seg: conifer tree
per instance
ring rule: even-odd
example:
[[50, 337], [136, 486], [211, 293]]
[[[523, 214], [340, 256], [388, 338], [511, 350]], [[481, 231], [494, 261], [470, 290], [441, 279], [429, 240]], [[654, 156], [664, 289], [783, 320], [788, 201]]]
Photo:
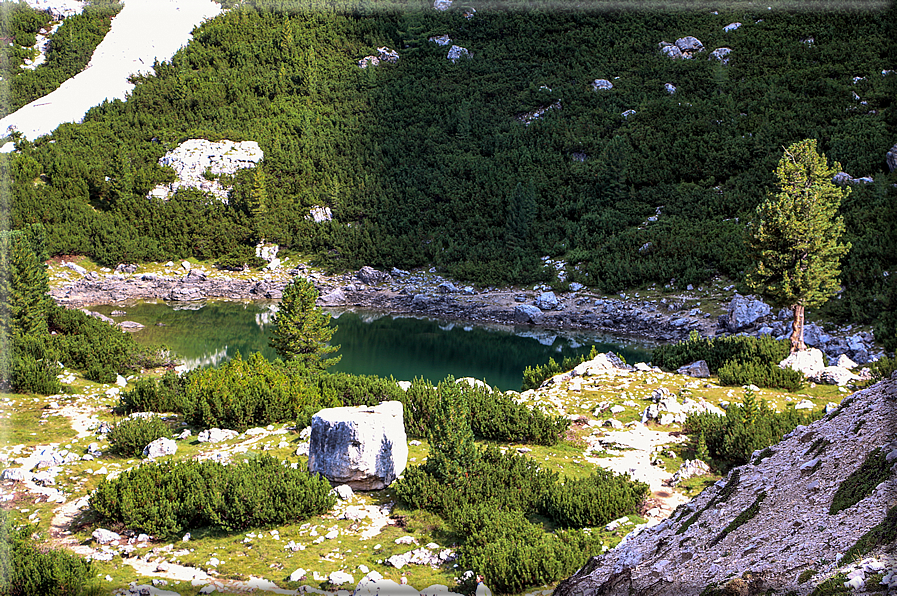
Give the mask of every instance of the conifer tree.
[[820, 307], [839, 290], [840, 258], [849, 251], [850, 245], [838, 242], [844, 230], [844, 221], [836, 215], [841, 202], [851, 190], [839, 188], [832, 181], [833, 175], [842, 167], [836, 162], [829, 168], [826, 157], [817, 152], [815, 139], [807, 139], [787, 147], [776, 169], [779, 193], [769, 197], [758, 207], [755, 218], [748, 230], [748, 246], [755, 265], [746, 278], [747, 283], [778, 307], [790, 307], [794, 313], [791, 338], [791, 353], [806, 349], [803, 339], [805, 307]]
[[274, 316], [274, 326], [270, 343], [283, 359], [297, 362], [307, 368], [323, 370], [339, 362], [340, 356], [328, 358], [327, 356], [337, 351], [339, 346], [331, 346], [327, 343], [337, 328], [329, 326], [330, 315], [314, 305], [319, 293], [312, 283], [304, 278], [297, 278], [284, 288], [279, 310]]

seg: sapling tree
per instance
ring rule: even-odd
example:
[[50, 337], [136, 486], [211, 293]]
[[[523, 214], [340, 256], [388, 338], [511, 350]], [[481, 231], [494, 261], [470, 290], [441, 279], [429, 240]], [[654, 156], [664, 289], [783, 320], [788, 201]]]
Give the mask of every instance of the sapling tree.
[[807, 139], [791, 145], [785, 150], [776, 170], [779, 192], [767, 198], [757, 209], [755, 218], [748, 228], [748, 248], [754, 264], [747, 276], [746, 282], [777, 307], [790, 307], [793, 311], [791, 353], [806, 349], [803, 338], [805, 308], [821, 306], [839, 290], [840, 258], [848, 252], [850, 245], [839, 241], [844, 231], [844, 221], [836, 215], [841, 202], [849, 193], [850, 189], [837, 187], [832, 181], [833, 175], [841, 169], [837, 161], [830, 168], [825, 156], [817, 152], [815, 139]]
[[284, 288], [279, 310], [274, 316], [274, 326], [270, 343], [282, 358], [297, 362], [308, 368], [323, 370], [339, 362], [340, 356], [327, 357], [339, 349], [339, 345], [333, 346], [327, 345], [337, 328], [329, 326], [330, 315], [315, 305], [319, 293], [311, 282], [304, 278], [297, 278]]

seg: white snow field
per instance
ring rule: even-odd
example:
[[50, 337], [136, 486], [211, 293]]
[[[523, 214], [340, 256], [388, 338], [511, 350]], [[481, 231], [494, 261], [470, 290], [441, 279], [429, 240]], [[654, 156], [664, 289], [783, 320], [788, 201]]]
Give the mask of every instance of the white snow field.
[[80, 122], [88, 109], [101, 103], [105, 100], [124, 99], [133, 86], [127, 78], [134, 73], [151, 73], [154, 60], [164, 61], [170, 59], [176, 51], [188, 43], [194, 27], [220, 13], [221, 7], [210, 0], [125, 0], [123, 10], [113, 19], [110, 31], [98, 46], [85, 70], [63, 83], [59, 88], [0, 120], [0, 134], [6, 134], [12, 125], [29, 140], [48, 134], [64, 122]]

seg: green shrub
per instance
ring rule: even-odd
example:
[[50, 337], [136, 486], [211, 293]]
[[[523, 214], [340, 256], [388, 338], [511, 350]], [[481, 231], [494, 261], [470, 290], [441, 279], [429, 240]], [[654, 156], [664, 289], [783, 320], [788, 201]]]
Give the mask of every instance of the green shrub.
[[722, 384], [736, 385], [753, 384], [763, 387], [771, 387], [782, 388], [800, 386], [798, 379], [802, 380], [800, 373], [778, 369], [777, 364], [789, 355], [791, 345], [786, 341], [778, 341], [769, 336], [754, 337], [746, 336], [736, 336], [713, 338], [702, 338], [694, 336], [688, 340], [674, 344], [661, 345], [654, 349], [652, 356], [653, 363], [668, 370], [675, 370], [684, 365], [699, 360], [705, 360], [711, 373], [718, 373]]
[[633, 480], [627, 476], [616, 474], [607, 470], [598, 469], [588, 478], [568, 480], [563, 485], [556, 485], [544, 498], [540, 507], [542, 514], [550, 518], [563, 528], [578, 528], [602, 526], [626, 513], [635, 513], [651, 491], [647, 484]]
[[801, 388], [805, 379], [801, 372], [788, 368], [783, 369], [776, 364], [761, 364], [753, 362], [740, 363], [730, 361], [721, 366], [718, 371], [720, 385], [727, 386], [742, 386], [752, 384], [761, 387], [783, 389], [794, 393]]
[[160, 418], [156, 416], [145, 418], [131, 418], [122, 420], [110, 430], [108, 437], [111, 447], [111, 451], [125, 457], [136, 457], [142, 455], [144, 448], [153, 441], [160, 438], [170, 438], [171, 432], [167, 424]]
[[[486, 585], [499, 594], [521, 593], [528, 586], [549, 584], [570, 575], [578, 569], [591, 557], [601, 553], [601, 540], [582, 530], [560, 531], [555, 534], [545, 533], [540, 526], [529, 522], [521, 511], [497, 509], [490, 502], [464, 506], [452, 516], [452, 527], [457, 534], [466, 537], [457, 561], [463, 569], [470, 569], [483, 576]], [[474, 577], [461, 584], [461, 590], [467, 594], [476, 590]]]
[[121, 523], [130, 528], [168, 539], [179, 537], [186, 530], [204, 528], [233, 532], [253, 527], [273, 526], [297, 522], [330, 510], [336, 503], [329, 482], [323, 477], [309, 474], [306, 470], [289, 468], [266, 454], [255, 458], [226, 465], [213, 461], [147, 464], [126, 471], [111, 481], [103, 480], [91, 497], [91, 505], [104, 520]]
[[754, 451], [761, 450], [780, 441], [783, 435], [800, 425], [806, 425], [822, 417], [822, 411], [802, 413], [791, 407], [780, 413], [771, 408], [765, 400], [757, 404], [752, 391], [746, 391], [742, 404], [730, 404], [724, 416], [706, 412], [689, 414], [683, 426], [683, 431], [697, 439], [703, 432], [708, 451], [717, 463], [727, 467], [748, 463]]
[[183, 409], [183, 395], [186, 384], [186, 376], [179, 375], [173, 371], [168, 371], [159, 379], [144, 377], [137, 380], [132, 388], [121, 393], [119, 397], [118, 411], [127, 414], [135, 412], [166, 412], [181, 413]]
[[31, 539], [36, 527], [28, 525], [18, 528], [13, 527], [5, 510], [0, 509], [0, 594], [7, 596], [44, 596], [48, 595], [81, 596], [94, 596], [100, 593], [96, 586], [88, 586], [88, 582], [95, 577], [95, 571], [91, 563], [76, 555], [60, 550], [39, 548]]
[[170, 354], [162, 348], [145, 348], [138, 345], [131, 335], [109, 324], [76, 309], [68, 309], [54, 304], [49, 311], [48, 324], [51, 330], [57, 333], [50, 338], [51, 348], [63, 357], [65, 365], [84, 372], [85, 377], [96, 382], [107, 383], [114, 382], [117, 375], [145, 368], [152, 368], [169, 363]]
[[219, 367], [191, 372], [186, 378], [181, 406], [185, 420], [193, 425], [206, 428], [215, 427], [234, 429], [241, 432], [252, 426], [264, 426], [271, 423], [295, 420], [300, 410], [306, 406], [331, 407], [342, 405], [335, 397], [325, 401], [305, 377], [294, 369], [280, 361], [269, 362], [260, 353], [255, 353], [245, 360], [237, 353], [234, 357]]
[[57, 376], [58, 369], [54, 361], [36, 360], [26, 354], [14, 354], [10, 375], [11, 387], [13, 391], [20, 393], [34, 393], [48, 395], [59, 393], [62, 388]]
[[877, 486], [892, 476], [892, 464], [886, 460], [886, 454], [879, 447], [869, 453], [861, 466], [842, 481], [833, 497], [829, 510], [829, 514], [833, 515], [856, 504], [871, 494]]
[[871, 377], [866, 385], [868, 386], [882, 380], [890, 378], [897, 368], [897, 356], [890, 358], [884, 357], [870, 364]]
[[254, 247], [246, 245], [241, 245], [228, 253], [220, 257], [215, 265], [220, 269], [232, 271], [243, 271], [245, 268], [256, 269], [266, 266], [268, 261], [256, 256]]
[[561, 373], [571, 370], [581, 363], [595, 358], [598, 354], [595, 346], [593, 345], [588, 355], [583, 355], [579, 357], [565, 357], [559, 365], [553, 358], [549, 358], [548, 364], [542, 365], [538, 365], [534, 367], [528, 367], [524, 370], [521, 390], [525, 391], [529, 389], [538, 388], [547, 379]]

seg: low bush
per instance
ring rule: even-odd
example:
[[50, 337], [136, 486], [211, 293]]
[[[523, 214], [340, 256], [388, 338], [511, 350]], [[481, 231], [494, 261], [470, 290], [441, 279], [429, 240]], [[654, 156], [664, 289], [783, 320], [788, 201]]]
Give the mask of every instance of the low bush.
[[[602, 542], [586, 531], [560, 531], [554, 534], [545, 533], [541, 527], [527, 520], [522, 511], [496, 509], [489, 503], [464, 506], [452, 516], [452, 525], [456, 533], [466, 537], [459, 554], [459, 564], [462, 568], [475, 570], [495, 592], [503, 594], [520, 593], [528, 586], [550, 584], [575, 572], [591, 557], [601, 552]], [[475, 578], [470, 578], [460, 586], [464, 594], [476, 591]]]
[[448, 392], [455, 393], [460, 392], [468, 406], [471, 427], [474, 435], [481, 439], [505, 442], [521, 442], [543, 445], [555, 445], [569, 425], [569, 420], [558, 416], [552, 416], [518, 403], [508, 394], [462, 383], [456, 383], [451, 376], [434, 388], [427, 383], [415, 383], [409, 390], [397, 395], [405, 407], [405, 417], [406, 431], [412, 436], [427, 437], [436, 420], [437, 402]]
[[531, 389], [538, 388], [544, 381], [553, 376], [571, 370], [581, 363], [595, 358], [598, 354], [595, 346], [592, 346], [589, 354], [578, 357], [565, 357], [561, 363], [556, 362], [553, 358], [549, 358], [548, 364], [542, 365], [538, 365], [534, 367], [526, 367], [523, 374], [522, 389], [524, 391]]
[[241, 432], [250, 427], [295, 420], [299, 411], [305, 406], [330, 407], [342, 405], [336, 398], [324, 400], [309, 381], [290, 366], [278, 360], [272, 363], [257, 352], [244, 360], [238, 352], [234, 357], [219, 367], [191, 372], [186, 379], [181, 406], [185, 420], [193, 425], [205, 428], [217, 427], [233, 429]]
[[131, 418], [123, 420], [114, 426], [109, 433], [108, 437], [111, 447], [111, 451], [125, 457], [136, 457], [142, 455], [144, 448], [153, 441], [160, 438], [170, 438], [171, 432], [167, 424], [160, 417], [153, 416], [146, 418]]
[[0, 509], [0, 594], [7, 596], [44, 596], [52, 594], [70, 596], [97, 596], [102, 593], [99, 587], [87, 583], [95, 577], [95, 572], [91, 563], [78, 556], [59, 550], [47, 550], [39, 547], [30, 538], [37, 528], [29, 525], [18, 528], [13, 527], [5, 510]]
[[867, 386], [871, 385], [880, 381], [891, 377], [895, 370], [897, 370], [897, 356], [889, 358], [884, 357], [874, 362], [869, 365], [871, 377], [867, 383]]
[[[490, 587], [499, 593], [516, 593], [529, 586], [545, 584], [570, 575], [602, 547], [587, 531], [575, 530], [547, 533], [526, 517], [541, 511], [560, 525], [572, 526], [611, 519], [635, 512], [646, 494], [647, 486], [607, 472], [598, 472], [592, 478], [561, 485], [557, 473], [543, 469], [533, 459], [512, 453], [502, 453], [496, 446], [476, 447], [471, 423], [471, 393], [449, 381], [441, 385], [433, 410], [434, 423], [430, 433], [430, 454], [425, 464], [410, 467], [393, 486], [396, 496], [411, 507], [431, 511], [448, 521], [453, 530], [464, 542], [460, 550], [459, 565], [483, 576]], [[462, 590], [471, 592], [476, 588], [469, 579]]]
[[10, 375], [10, 384], [13, 391], [20, 393], [33, 393], [47, 395], [59, 393], [62, 388], [57, 376], [58, 369], [54, 361], [37, 360], [26, 354], [14, 353]]
[[791, 345], [786, 341], [776, 340], [769, 336], [754, 337], [736, 336], [713, 338], [702, 338], [694, 334], [688, 340], [674, 344], [662, 345], [655, 348], [652, 354], [652, 360], [656, 365], [669, 370], [675, 370], [684, 365], [699, 360], [705, 360], [711, 373], [720, 374], [720, 383], [732, 385], [754, 384], [763, 387], [784, 388], [799, 387], [800, 373], [778, 369], [777, 364], [789, 355]]
[[802, 424], [806, 425], [822, 417], [822, 412], [801, 413], [790, 407], [783, 412], [776, 412], [765, 400], [758, 403], [752, 392], [747, 389], [742, 404], [731, 404], [723, 416], [707, 412], [689, 414], [682, 429], [696, 439], [703, 433], [707, 448], [715, 463], [722, 469], [748, 463], [754, 451], [763, 449], [780, 441], [783, 435]]
[[255, 458], [226, 465], [213, 461], [148, 464], [126, 471], [111, 481], [103, 479], [91, 498], [91, 505], [104, 520], [121, 523], [130, 528], [167, 539], [177, 538], [189, 529], [208, 528], [229, 532], [240, 531], [252, 527], [280, 525], [297, 522], [330, 510], [336, 503], [327, 479], [300, 469], [293, 469], [268, 456], [261, 455]]
[[752, 362], [740, 363], [731, 361], [726, 363], [718, 369], [718, 373], [720, 385], [727, 386], [734, 386], [755, 385], [761, 387], [783, 389], [794, 393], [802, 387], [804, 380], [803, 373], [789, 368], [782, 369], [776, 364], [767, 363], [763, 364]]
[[107, 383], [115, 381], [116, 375], [147, 368], [154, 368], [170, 362], [170, 354], [162, 348], [143, 348], [127, 333], [107, 323], [76, 309], [68, 309], [55, 305], [50, 308], [48, 321], [49, 329], [57, 334], [51, 337], [51, 348], [64, 357], [64, 363], [71, 368], [83, 371], [86, 378], [98, 382]]
[[557, 485], [544, 497], [540, 507], [541, 512], [563, 528], [578, 528], [602, 526], [620, 517], [622, 511], [635, 512], [650, 493], [649, 485], [635, 481], [627, 476], [619, 475], [604, 469], [598, 469], [590, 477], [573, 480], [568, 480], [563, 484]]
[[186, 383], [186, 376], [179, 375], [173, 371], [167, 371], [161, 378], [157, 379], [145, 377], [138, 379], [131, 389], [122, 392], [119, 397], [118, 411], [127, 414], [135, 412], [170, 412], [179, 413], [183, 411], [183, 396]]

